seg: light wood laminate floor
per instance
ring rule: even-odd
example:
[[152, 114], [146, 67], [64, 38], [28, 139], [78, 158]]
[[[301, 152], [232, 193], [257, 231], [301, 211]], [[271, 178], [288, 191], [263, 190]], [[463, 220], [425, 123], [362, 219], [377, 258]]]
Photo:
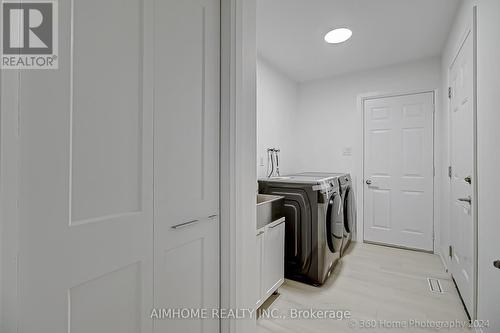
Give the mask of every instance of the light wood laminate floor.
[[[279, 291], [279, 295], [271, 297], [262, 307], [270, 311], [276, 309], [287, 318], [261, 318], [257, 320], [258, 333], [283, 332], [317, 333], [348, 332], [469, 332], [471, 330], [460, 328], [422, 328], [410, 327], [406, 328], [390, 327], [396, 325], [414, 326], [410, 320], [425, 321], [432, 325], [449, 324], [443, 321], [453, 321], [467, 322], [467, 317], [458, 294], [450, 277], [444, 270], [440, 258], [436, 255], [375, 245], [353, 243], [347, 253], [324, 286], [318, 288], [287, 279]], [[349, 310], [353, 320], [311, 319], [289, 319], [289, 310], [296, 309], [322, 309]], [[434, 293], [429, 290], [428, 277], [439, 279], [445, 293]], [[376, 327], [372, 328], [361, 328], [363, 320], [372, 320]], [[379, 321], [386, 321], [384, 325]]]

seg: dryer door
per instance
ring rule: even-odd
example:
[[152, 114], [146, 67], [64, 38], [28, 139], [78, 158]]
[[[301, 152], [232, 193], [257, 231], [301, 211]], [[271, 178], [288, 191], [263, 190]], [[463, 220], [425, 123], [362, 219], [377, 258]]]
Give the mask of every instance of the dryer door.
[[344, 232], [347, 234], [353, 233], [352, 232], [356, 222], [356, 209], [354, 192], [349, 184], [345, 189], [343, 204], [344, 203], [343, 211], [344, 209]]
[[328, 204], [326, 218], [327, 241], [328, 247], [332, 253], [339, 253], [342, 247], [343, 235], [343, 219], [342, 198], [338, 192], [334, 192], [330, 197]]

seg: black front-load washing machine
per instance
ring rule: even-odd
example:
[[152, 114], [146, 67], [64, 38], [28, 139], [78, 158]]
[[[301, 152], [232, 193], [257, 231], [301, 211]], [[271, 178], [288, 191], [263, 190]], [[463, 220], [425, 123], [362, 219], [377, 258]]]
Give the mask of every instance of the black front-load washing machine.
[[279, 195], [285, 197], [284, 207], [285, 219], [285, 277], [294, 280], [317, 286], [322, 285], [330, 275], [341, 254], [343, 238], [343, 230], [342, 226], [343, 212], [342, 200], [338, 181], [329, 177], [315, 177], [295, 175], [263, 179], [259, 180], [259, 193]]

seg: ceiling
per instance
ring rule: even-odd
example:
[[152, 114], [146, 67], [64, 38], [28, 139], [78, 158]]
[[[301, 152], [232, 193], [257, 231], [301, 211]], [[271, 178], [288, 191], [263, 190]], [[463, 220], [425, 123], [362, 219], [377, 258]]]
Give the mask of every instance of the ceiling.
[[[257, 0], [257, 48], [260, 56], [295, 80], [300, 82], [334, 75], [380, 67], [439, 55], [444, 47], [449, 30], [461, 0]], [[353, 37], [343, 44], [328, 44], [323, 41], [324, 34], [330, 30], [339, 27], [347, 27], [353, 31]]]

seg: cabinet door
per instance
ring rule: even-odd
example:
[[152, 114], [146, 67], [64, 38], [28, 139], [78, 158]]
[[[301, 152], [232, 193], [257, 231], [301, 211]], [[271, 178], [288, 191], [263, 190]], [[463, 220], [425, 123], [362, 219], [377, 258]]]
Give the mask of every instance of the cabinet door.
[[269, 227], [264, 236], [263, 268], [263, 279], [264, 295], [269, 293], [284, 279], [284, 228], [285, 226], [284, 221], [280, 223]]
[[257, 306], [260, 306], [266, 291], [264, 287], [263, 280], [263, 276], [264, 272], [263, 268], [264, 242], [264, 236], [265, 232], [262, 228], [257, 234], [256, 239], [257, 244], [256, 249], [256, 254], [255, 259], [257, 262], [256, 266], [257, 270], [255, 275], [258, 279], [258, 293], [256, 303]]

